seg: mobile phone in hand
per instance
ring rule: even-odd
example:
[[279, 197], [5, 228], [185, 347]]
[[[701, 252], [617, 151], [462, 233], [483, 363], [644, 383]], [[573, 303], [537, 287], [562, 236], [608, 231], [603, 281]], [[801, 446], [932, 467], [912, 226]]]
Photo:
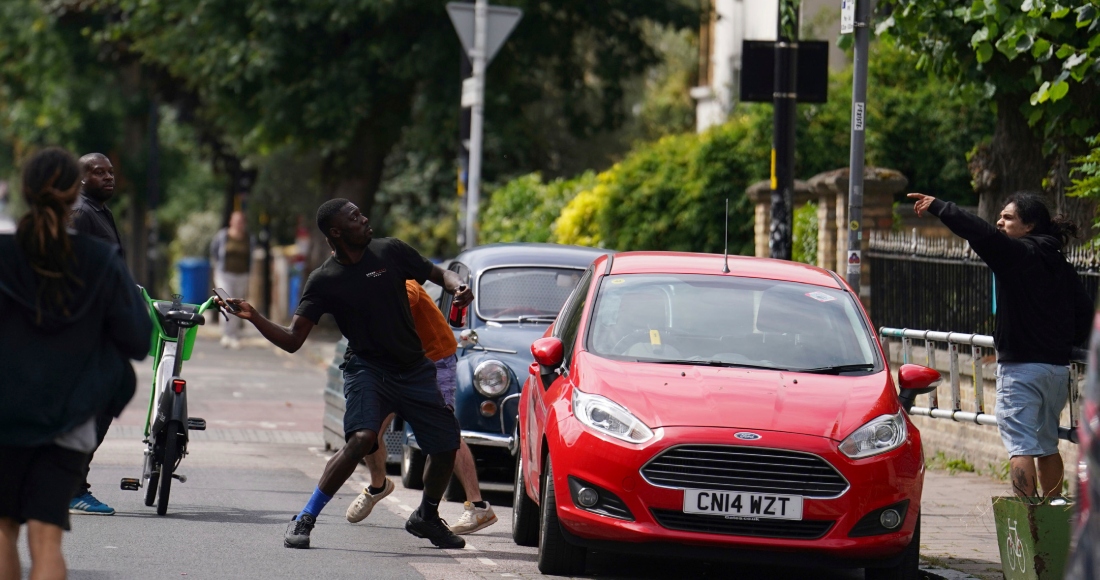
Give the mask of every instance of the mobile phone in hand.
[[213, 291], [218, 298], [225, 302], [225, 307], [229, 312], [233, 313], [237, 313], [242, 310], [236, 305], [229, 302], [230, 298], [228, 294], [224, 289], [220, 288], [214, 288]]

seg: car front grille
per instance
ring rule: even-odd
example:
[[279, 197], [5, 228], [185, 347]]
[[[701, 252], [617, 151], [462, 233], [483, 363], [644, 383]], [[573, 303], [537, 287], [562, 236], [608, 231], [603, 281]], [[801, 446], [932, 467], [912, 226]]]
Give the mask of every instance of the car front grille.
[[684, 531], [743, 536], [790, 539], [812, 540], [824, 536], [835, 522], [818, 520], [787, 520], [771, 519], [749, 520], [727, 519], [721, 516], [690, 514], [677, 511], [652, 508], [651, 512], [660, 526], [670, 529]]
[[845, 492], [849, 485], [840, 473], [821, 457], [808, 453], [744, 446], [712, 445], [685, 445], [670, 448], [648, 462], [641, 470], [642, 476], [653, 485], [673, 488], [733, 491], [795, 495], [811, 498], [834, 498]]

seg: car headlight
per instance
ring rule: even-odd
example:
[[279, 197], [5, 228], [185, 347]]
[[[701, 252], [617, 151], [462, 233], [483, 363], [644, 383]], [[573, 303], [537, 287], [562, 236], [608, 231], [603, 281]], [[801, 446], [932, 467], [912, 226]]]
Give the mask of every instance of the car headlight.
[[653, 431], [645, 425], [622, 406], [602, 396], [588, 394], [574, 388], [572, 392], [572, 405], [573, 413], [581, 423], [597, 431], [631, 443], [643, 443], [653, 437]]
[[870, 421], [848, 436], [839, 446], [840, 451], [852, 459], [860, 459], [887, 452], [900, 447], [907, 439], [907, 430], [902, 410], [894, 415], [882, 415]]
[[473, 385], [478, 392], [487, 397], [496, 397], [502, 394], [508, 389], [510, 382], [510, 376], [507, 368], [502, 362], [495, 360], [487, 360], [480, 363], [475, 369], [473, 377]]

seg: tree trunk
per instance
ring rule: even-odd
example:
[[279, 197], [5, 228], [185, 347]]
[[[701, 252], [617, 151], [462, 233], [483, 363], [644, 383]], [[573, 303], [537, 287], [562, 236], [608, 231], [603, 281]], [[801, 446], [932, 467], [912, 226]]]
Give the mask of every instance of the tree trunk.
[[[325, 160], [322, 170], [326, 178], [330, 199], [344, 198], [355, 204], [363, 215], [371, 219], [376, 194], [382, 181], [386, 158], [397, 142], [399, 133], [387, 127], [371, 126], [362, 127], [354, 143], [342, 155], [335, 155]], [[313, 227], [310, 256], [310, 268], [316, 267], [328, 257], [330, 250], [320, 231]]]
[[1017, 95], [1002, 94], [997, 97], [997, 121], [993, 138], [986, 151], [979, 151], [971, 160], [971, 170], [979, 197], [978, 215], [990, 223], [996, 222], [1007, 197], [1019, 191], [1042, 191], [1043, 180], [1047, 173], [1048, 165], [1042, 154], [1042, 141], [1028, 124], [1018, 106], [1021, 100]]

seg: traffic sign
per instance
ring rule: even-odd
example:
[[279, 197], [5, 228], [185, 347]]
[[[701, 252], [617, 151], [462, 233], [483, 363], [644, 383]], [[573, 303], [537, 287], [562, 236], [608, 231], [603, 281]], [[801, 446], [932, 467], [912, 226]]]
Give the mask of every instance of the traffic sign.
[[[487, 31], [485, 53], [486, 65], [490, 62], [518, 23], [522, 16], [522, 10], [517, 8], [496, 6], [488, 6]], [[470, 3], [449, 2], [446, 7], [449, 16], [464, 48], [468, 52], [474, 49], [475, 41], [475, 5]]]

